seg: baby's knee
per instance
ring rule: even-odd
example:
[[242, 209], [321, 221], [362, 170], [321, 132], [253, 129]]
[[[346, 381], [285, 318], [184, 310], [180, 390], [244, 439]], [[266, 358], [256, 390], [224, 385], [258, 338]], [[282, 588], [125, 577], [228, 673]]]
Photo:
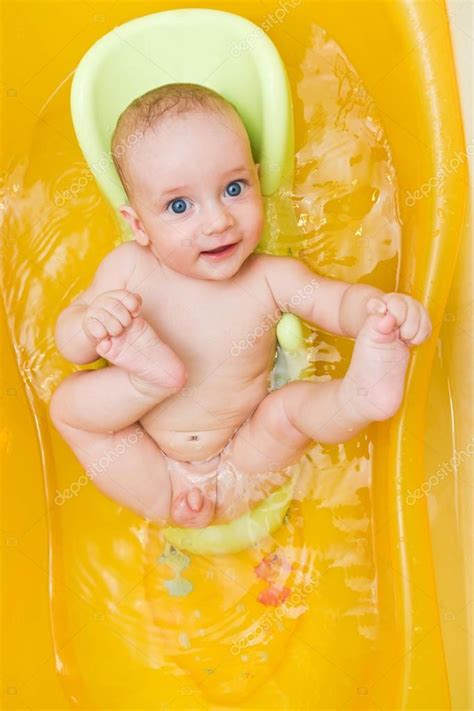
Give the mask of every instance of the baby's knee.
[[65, 399], [60, 385], [53, 394], [49, 406], [49, 412], [51, 420], [56, 428], [57, 430], [63, 424], [65, 411]]
[[264, 419], [266, 427], [278, 441], [290, 441], [296, 437], [298, 441], [302, 435], [297, 423], [297, 419], [292, 416], [295, 409], [296, 395], [299, 394], [300, 389], [292, 386], [299, 384], [295, 382], [287, 385], [272, 393], [266, 397], [263, 403], [265, 408]]
[[58, 430], [65, 422], [65, 417], [67, 410], [67, 405], [70, 399], [69, 389], [68, 385], [70, 381], [80, 376], [80, 371], [71, 375], [60, 383], [60, 384], [54, 392], [49, 405], [49, 412], [51, 420]]

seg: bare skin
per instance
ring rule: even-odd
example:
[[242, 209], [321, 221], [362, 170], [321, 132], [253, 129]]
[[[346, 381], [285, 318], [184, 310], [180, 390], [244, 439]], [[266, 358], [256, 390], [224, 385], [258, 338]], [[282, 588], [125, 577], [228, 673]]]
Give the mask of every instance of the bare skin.
[[[51, 405], [52, 420], [100, 489], [109, 497], [156, 522], [196, 527], [232, 520], [263, 499], [284, 481], [283, 469], [296, 461], [313, 440], [332, 443], [347, 441], [373, 421], [391, 418], [401, 404], [410, 345], [419, 345], [430, 335], [431, 325], [427, 312], [415, 299], [403, 294], [386, 294], [370, 286], [348, 284], [319, 276], [295, 259], [252, 254], [263, 229], [263, 208], [256, 165], [253, 161], [245, 129], [237, 117], [195, 112], [177, 116], [146, 135], [129, 156], [127, 170], [133, 189], [130, 204], [122, 206], [121, 213], [130, 224], [136, 239], [113, 250], [100, 264], [93, 283], [59, 316], [55, 338], [60, 352], [73, 363], [88, 364], [104, 356], [111, 366], [98, 371], [81, 371], [67, 378], [55, 392]], [[268, 378], [274, 362], [276, 315], [289, 311], [325, 330], [357, 339], [346, 377], [324, 383], [297, 381], [268, 394]], [[100, 472], [94, 465], [109, 451], [118, 451], [120, 441], [124, 450]], [[221, 451], [232, 440], [225, 456], [226, 469], [217, 469]]]

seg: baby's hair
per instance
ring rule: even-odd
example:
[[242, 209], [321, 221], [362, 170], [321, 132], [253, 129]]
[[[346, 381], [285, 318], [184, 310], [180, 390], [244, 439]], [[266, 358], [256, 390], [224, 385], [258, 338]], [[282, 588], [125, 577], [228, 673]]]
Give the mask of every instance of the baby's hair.
[[129, 147], [135, 145], [148, 131], [156, 129], [165, 119], [181, 114], [199, 110], [224, 114], [230, 111], [238, 113], [232, 103], [213, 90], [204, 86], [191, 83], [174, 83], [161, 86], [147, 92], [133, 101], [119, 116], [111, 141], [111, 150], [113, 162], [128, 196], [130, 187], [126, 174], [126, 156]]

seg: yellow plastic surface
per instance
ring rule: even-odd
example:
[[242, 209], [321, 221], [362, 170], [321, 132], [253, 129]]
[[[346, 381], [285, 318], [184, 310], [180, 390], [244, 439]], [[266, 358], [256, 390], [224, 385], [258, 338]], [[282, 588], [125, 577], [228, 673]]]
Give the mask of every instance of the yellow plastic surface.
[[[431, 526], [424, 496], [413, 505], [409, 498], [454, 451], [467, 451], [468, 441], [460, 440], [458, 418], [462, 415], [462, 432], [470, 415], [463, 390], [472, 344], [463, 327], [469, 298], [459, 287], [450, 292], [466, 207], [467, 179], [465, 159], [412, 204], [411, 197], [456, 155], [465, 151], [446, 15], [443, 3], [427, 1], [287, 3], [284, 16], [274, 14], [283, 4], [211, 3], [212, 7], [242, 14], [267, 29], [287, 66], [294, 95], [304, 102], [311, 87], [313, 23], [325, 28], [349, 57], [375, 102], [391, 149], [399, 183], [403, 241], [397, 287], [425, 301], [434, 322], [434, 337], [413, 355], [404, 407], [394, 420], [370, 430], [370, 469], [352, 469], [360, 443], [338, 460], [335, 450], [304, 461], [302, 498], [293, 501], [289, 523], [259, 547], [233, 556], [183, 558], [173, 564], [194, 587], [192, 595], [173, 598], [163, 590], [163, 581], [173, 577], [173, 565], [163, 560], [163, 543], [158, 532], [104, 498], [89, 483], [62, 505], [56, 497], [82, 474], [67, 447], [49, 426], [46, 406], [59, 373], [67, 370], [51, 344], [52, 325], [62, 304], [89, 276], [118, 227], [84, 171], [68, 117], [68, 92], [71, 72], [88, 46], [109, 29], [140, 14], [201, 3], [110, 2], [99, 3], [5, 2], [4, 55], [8, 61], [2, 77], [6, 144], [2, 156], [8, 203], [14, 214], [4, 235], [6, 246], [5, 306], [13, 348], [5, 350], [1, 395], [7, 414], [2, 423], [2, 510], [4, 590], [2, 708], [191, 709], [442, 709], [467, 707], [467, 599], [463, 599], [463, 524], [455, 504], [471, 491], [459, 468], [430, 489]], [[254, 569], [275, 548], [298, 551], [298, 565], [287, 580], [292, 592], [284, 615], [257, 600], [264, 586]], [[74, 245], [77, 261], [64, 262], [48, 248], [59, 231]], [[301, 104], [296, 105], [296, 150], [309, 137]], [[85, 181], [81, 201], [67, 200], [64, 192], [77, 178], [79, 166]], [[392, 268], [374, 272], [366, 279], [392, 289]], [[353, 77], [343, 73], [339, 88], [346, 96]], [[84, 220], [87, 219], [87, 246], [94, 240], [96, 252], [84, 251]], [[20, 253], [25, 266], [22, 272], [13, 271]], [[25, 179], [20, 159], [30, 160]], [[61, 199], [68, 204], [57, 223]], [[317, 145], [317, 116], [311, 124]], [[441, 496], [455, 502], [443, 507]], [[246, 636], [232, 635], [244, 626]]]

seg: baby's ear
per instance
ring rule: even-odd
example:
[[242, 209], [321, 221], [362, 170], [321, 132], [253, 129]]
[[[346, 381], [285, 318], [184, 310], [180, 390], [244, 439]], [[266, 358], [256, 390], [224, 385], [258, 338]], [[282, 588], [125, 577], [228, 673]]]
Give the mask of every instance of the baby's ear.
[[129, 223], [136, 241], [143, 246], [147, 246], [150, 241], [144, 229], [144, 227], [140, 219], [135, 211], [131, 206], [125, 204], [120, 206], [119, 211], [123, 218]]

